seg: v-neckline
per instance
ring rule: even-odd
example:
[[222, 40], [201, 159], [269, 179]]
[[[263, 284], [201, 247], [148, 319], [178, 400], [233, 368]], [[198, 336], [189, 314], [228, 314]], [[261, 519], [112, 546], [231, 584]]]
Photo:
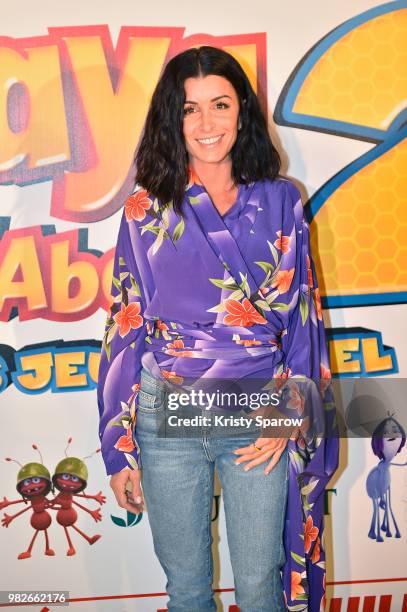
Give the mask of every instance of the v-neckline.
[[[209, 196], [210, 199], [215, 209], [218, 213], [222, 220], [223, 220], [236, 208], [237, 208], [240, 198], [241, 192], [241, 184], [237, 184], [237, 192], [236, 197], [234, 201], [231, 205], [226, 211], [222, 213], [218, 210], [211, 197]], [[208, 195], [210, 194], [207, 191]]]
[[237, 209], [238, 205], [242, 191], [242, 184], [237, 182], [237, 191], [236, 198], [227, 211], [221, 213], [213, 202], [212, 198], [191, 164], [189, 164], [189, 178], [188, 185], [186, 191], [187, 191], [194, 185], [200, 186], [207, 195], [211, 203], [214, 210], [219, 216], [223, 221], [236, 207]]

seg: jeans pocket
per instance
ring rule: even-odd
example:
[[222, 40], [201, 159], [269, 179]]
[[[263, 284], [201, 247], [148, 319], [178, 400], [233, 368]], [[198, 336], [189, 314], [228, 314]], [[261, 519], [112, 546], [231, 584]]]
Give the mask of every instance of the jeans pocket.
[[163, 411], [165, 406], [165, 401], [166, 397], [165, 390], [159, 388], [153, 389], [147, 386], [143, 386], [143, 381], [142, 379], [140, 389], [138, 393], [138, 411], [140, 412], [152, 414], [158, 413]]

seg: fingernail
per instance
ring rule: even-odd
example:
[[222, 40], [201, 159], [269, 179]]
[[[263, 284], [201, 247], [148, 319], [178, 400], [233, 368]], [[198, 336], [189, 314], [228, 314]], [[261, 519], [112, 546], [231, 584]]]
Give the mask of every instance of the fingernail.
[[137, 504], [141, 504], [142, 502], [142, 498], [140, 497], [136, 497], [135, 500]]
[[245, 473], [246, 472], [250, 469], [247, 465], [245, 468], [244, 468]]

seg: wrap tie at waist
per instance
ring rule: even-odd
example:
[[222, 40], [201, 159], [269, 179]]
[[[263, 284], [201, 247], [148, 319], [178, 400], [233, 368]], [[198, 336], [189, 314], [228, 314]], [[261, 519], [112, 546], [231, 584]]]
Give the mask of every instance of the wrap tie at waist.
[[245, 355], [260, 355], [274, 352], [281, 348], [280, 335], [274, 331], [264, 331], [264, 325], [256, 325], [249, 331], [246, 327], [227, 326], [213, 326], [207, 329], [184, 327], [180, 323], [166, 322], [159, 320], [147, 320], [146, 324], [149, 346], [147, 350], [154, 352], [160, 351], [173, 356], [183, 357], [216, 359], [217, 358], [241, 358]]

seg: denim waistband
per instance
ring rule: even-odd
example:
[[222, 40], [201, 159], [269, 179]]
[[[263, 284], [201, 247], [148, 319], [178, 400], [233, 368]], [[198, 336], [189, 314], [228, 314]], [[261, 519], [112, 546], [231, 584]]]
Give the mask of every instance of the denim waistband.
[[[166, 380], [159, 379], [154, 376], [144, 367], [142, 367], [140, 381], [140, 385], [145, 392], [149, 393], [154, 394], [159, 402], [163, 401], [170, 391], [171, 385], [170, 386]], [[242, 406], [237, 409], [246, 413], [250, 414], [254, 411], [251, 408]], [[221, 408], [214, 406], [211, 410], [222, 410]]]
[[158, 395], [164, 395], [167, 388], [166, 382], [153, 376], [148, 370], [143, 367], [141, 371], [140, 385], [147, 389], [149, 391]]

